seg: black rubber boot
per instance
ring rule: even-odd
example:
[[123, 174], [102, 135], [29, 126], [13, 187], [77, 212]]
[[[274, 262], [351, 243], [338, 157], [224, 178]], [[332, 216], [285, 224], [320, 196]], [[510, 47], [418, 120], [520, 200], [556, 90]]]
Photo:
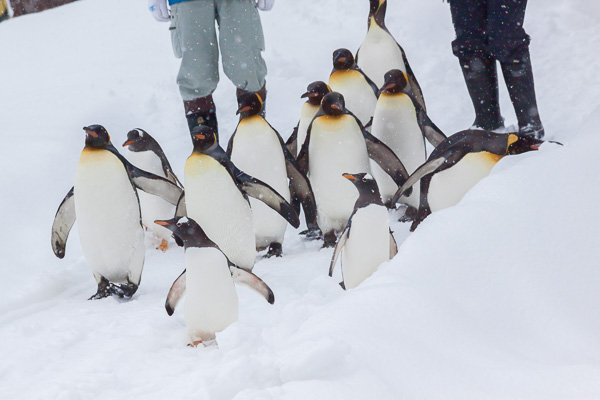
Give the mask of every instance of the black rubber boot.
[[266, 99], [267, 95], [266, 86], [266, 82], [261, 89], [256, 92], [250, 92], [243, 89], [237, 88], [236, 89], [236, 94], [238, 105], [239, 108], [240, 104], [240, 100], [243, 95], [249, 93], [256, 93], [260, 96], [263, 103], [262, 104], [262, 109], [260, 113], [260, 115], [264, 118], [266, 114]]
[[505, 82], [518, 120], [519, 132], [537, 139], [544, 138], [544, 129], [540, 119], [536, 99], [533, 75], [529, 52], [527, 51], [520, 59], [500, 63]]
[[464, 78], [473, 104], [476, 116], [473, 126], [479, 128], [492, 131], [504, 127], [504, 121], [500, 113], [498, 81], [497, 72], [496, 61], [490, 57], [483, 55], [459, 59]]
[[188, 125], [190, 132], [196, 127], [200, 125], [205, 125], [213, 128], [214, 132], [218, 135], [218, 126], [216, 112], [216, 107], [212, 95], [211, 95], [184, 102], [184, 106]]

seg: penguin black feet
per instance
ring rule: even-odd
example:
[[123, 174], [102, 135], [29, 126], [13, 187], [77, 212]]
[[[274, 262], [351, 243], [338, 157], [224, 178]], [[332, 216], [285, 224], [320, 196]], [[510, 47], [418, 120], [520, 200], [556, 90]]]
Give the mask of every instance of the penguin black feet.
[[324, 236], [324, 241], [323, 248], [335, 247], [336, 243], [336, 239], [337, 239], [334, 231], [333, 231], [326, 233]]
[[275, 256], [276, 257], [282, 257], [283, 253], [282, 252], [282, 245], [283, 244], [274, 242], [270, 244], [268, 251], [265, 257], [268, 258]]
[[89, 298], [88, 300], [96, 300], [104, 298], [111, 296], [110, 285], [109, 281], [106, 278], [102, 277], [100, 281], [98, 283], [98, 288], [97, 293]]
[[410, 206], [407, 206], [403, 215], [399, 218], [399, 222], [408, 222], [413, 221], [417, 218], [418, 212], [419, 211], [415, 208]]
[[310, 228], [300, 232], [299, 234], [305, 236], [307, 239], [312, 240], [316, 240], [320, 239], [324, 236], [323, 235], [320, 229], [318, 227], [316, 228]]
[[102, 277], [98, 284], [98, 288], [97, 293], [87, 300], [96, 300], [105, 298], [113, 295], [122, 298], [131, 298], [138, 288], [136, 284], [129, 282], [126, 284], [114, 284], [109, 282], [106, 278]]

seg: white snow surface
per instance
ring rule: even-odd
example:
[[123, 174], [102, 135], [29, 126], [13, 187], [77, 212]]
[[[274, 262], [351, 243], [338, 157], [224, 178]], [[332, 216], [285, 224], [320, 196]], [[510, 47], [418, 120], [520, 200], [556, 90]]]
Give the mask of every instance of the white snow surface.
[[[163, 310], [166, 293], [183, 268], [183, 251], [172, 243], [166, 254], [155, 250], [148, 234], [146, 261], [139, 292], [128, 303], [112, 298], [88, 302], [97, 287], [81, 251], [76, 227], [72, 230], [63, 261], [53, 257], [49, 232], [58, 205], [73, 184], [78, 157], [84, 142], [83, 125], [104, 124], [118, 148], [131, 128], [142, 127], [159, 141], [179, 177], [191, 148], [175, 79], [178, 65], [170, 47], [168, 24], [155, 23], [144, 1], [84, 0], [56, 9], [0, 23], [0, 175], [2, 216], [0, 279], [0, 399], [168, 398], [221, 399], [523, 399], [600, 399], [600, 162], [598, 157], [600, 112], [600, 7], [596, 0], [544, 0], [529, 3], [525, 26], [533, 39], [531, 47], [541, 116], [548, 136], [565, 144], [561, 147], [547, 143], [537, 152], [505, 158], [454, 207], [433, 214], [411, 235], [406, 224], [392, 223], [400, 253], [357, 288], [345, 293], [338, 285], [340, 275], [326, 276], [332, 251], [298, 237], [296, 230], [288, 228], [282, 259], [259, 259], [254, 270], [273, 290], [277, 299], [273, 307], [248, 288], [239, 287], [240, 319], [217, 336], [219, 348], [189, 348], [181, 304], [171, 318]], [[328, 78], [332, 51], [342, 46], [356, 51], [366, 31], [368, 0], [279, 0], [271, 12], [261, 14], [267, 39], [268, 89], [268, 121], [287, 138], [298, 119], [307, 83]], [[448, 5], [438, 0], [389, 0], [387, 26], [404, 48], [422, 87], [431, 118], [448, 134], [470, 126], [474, 115], [457, 61], [451, 53], [450, 42], [454, 37]], [[216, 95], [223, 146], [237, 123], [233, 87], [224, 74]], [[502, 108], [508, 124], [516, 123], [505, 88], [501, 88]]]

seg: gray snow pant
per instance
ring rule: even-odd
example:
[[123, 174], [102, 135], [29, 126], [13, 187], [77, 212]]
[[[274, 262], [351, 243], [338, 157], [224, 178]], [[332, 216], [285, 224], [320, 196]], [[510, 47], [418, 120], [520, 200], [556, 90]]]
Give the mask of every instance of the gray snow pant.
[[[218, 62], [220, 45], [224, 72], [237, 88], [249, 91], [257, 91], [263, 87], [267, 71], [266, 65], [261, 54], [265, 47], [261, 22], [254, 0], [193, 0], [174, 4], [171, 8], [171, 31], [173, 48], [176, 58], [183, 58], [177, 79], [183, 101], [187, 101], [210, 95], [216, 89], [219, 79]], [[215, 24], [215, 20], [219, 27], [219, 37], [218, 42]]]

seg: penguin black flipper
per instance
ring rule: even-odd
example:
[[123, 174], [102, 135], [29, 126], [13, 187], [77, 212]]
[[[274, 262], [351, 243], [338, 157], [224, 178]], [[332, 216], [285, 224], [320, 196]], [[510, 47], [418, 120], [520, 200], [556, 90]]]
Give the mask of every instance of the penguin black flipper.
[[406, 68], [406, 72], [410, 86], [415, 97], [418, 103], [423, 109], [426, 113], [426, 107], [424, 98], [422, 90], [411, 68], [405, 53], [402, 47], [397, 43], [400, 50], [402, 54], [403, 61]]
[[261, 279], [257, 276], [252, 273], [241, 268], [230, 262], [229, 261], [229, 266], [231, 274], [233, 279], [236, 283], [244, 285], [254, 290], [260, 294], [266, 299], [269, 304], [274, 304], [275, 299], [274, 294], [270, 287]]
[[290, 204], [269, 185], [249, 175], [248, 175], [235, 167], [234, 178], [244, 192], [249, 196], [258, 199], [277, 212], [295, 228], [298, 228], [300, 224], [299, 217]]
[[74, 197], [74, 187], [72, 187], [59, 206], [53, 224], [52, 229], [51, 242], [54, 254], [61, 259], [65, 256], [66, 243], [71, 229], [76, 219]]
[[167, 179], [161, 177], [136, 167], [128, 161], [125, 157], [121, 155], [113, 145], [109, 143], [106, 147], [107, 150], [114, 154], [124, 165], [132, 183], [136, 188], [153, 195], [160, 197], [171, 204], [176, 205], [183, 191], [183, 189]]
[[180, 197], [177, 203], [176, 208], [175, 217], [182, 217], [187, 216], [187, 210], [185, 198], [185, 192], [186, 191], [182, 192]]
[[379, 89], [373, 80], [366, 75], [362, 69], [355, 63], [352, 68], [356, 70], [361, 73], [369, 85], [373, 90], [376, 97], [378, 97], [379, 93]]
[[329, 272], [329, 276], [331, 277], [333, 273], [338, 258], [349, 236], [351, 227], [351, 222], [352, 218], [351, 216], [346, 227], [339, 237], [335, 247], [330, 265]]
[[421, 108], [418, 118], [418, 122], [425, 137], [435, 148], [447, 138], [447, 137], [430, 119], [424, 110]]
[[436, 171], [439, 167], [443, 165], [446, 160], [447, 159], [442, 156], [428, 161], [415, 170], [413, 173], [406, 181], [397, 191], [391, 200], [391, 204], [395, 204], [403, 194], [409, 190], [416, 182], [420, 181], [423, 177]]
[[398, 186], [402, 186], [409, 177], [409, 175], [406, 169], [402, 163], [391, 149], [381, 141], [367, 131], [363, 127], [363, 133], [366, 143], [369, 157], [379, 165], [394, 181]]
[[[310, 182], [305, 174], [301, 170], [296, 160], [277, 131], [269, 124], [276, 133], [280, 142], [286, 163], [286, 170], [290, 183], [291, 195], [300, 201], [304, 210], [308, 230], [313, 231], [318, 230], [316, 201], [314, 195]], [[297, 126], [293, 134], [297, 134]]]
[[294, 127], [294, 129], [291, 135], [286, 142], [285, 145], [288, 151], [292, 154], [297, 154], [297, 149], [298, 145], [297, 140], [298, 131], [299, 123]]
[[398, 253], [398, 250], [397, 243], [393, 235], [393, 233], [390, 228], [389, 232], [390, 238], [390, 252], [389, 256], [390, 260]]
[[184, 269], [180, 276], [175, 280], [170, 289], [165, 303], [165, 307], [168, 314], [170, 317], [174, 312], [175, 308], [180, 300], [186, 289], [186, 269]]
[[177, 205], [183, 191], [180, 187], [173, 183], [169, 180], [161, 177], [140, 169], [134, 166], [130, 163], [126, 163], [126, 168], [135, 187], [147, 193], [158, 196], [173, 205]]

